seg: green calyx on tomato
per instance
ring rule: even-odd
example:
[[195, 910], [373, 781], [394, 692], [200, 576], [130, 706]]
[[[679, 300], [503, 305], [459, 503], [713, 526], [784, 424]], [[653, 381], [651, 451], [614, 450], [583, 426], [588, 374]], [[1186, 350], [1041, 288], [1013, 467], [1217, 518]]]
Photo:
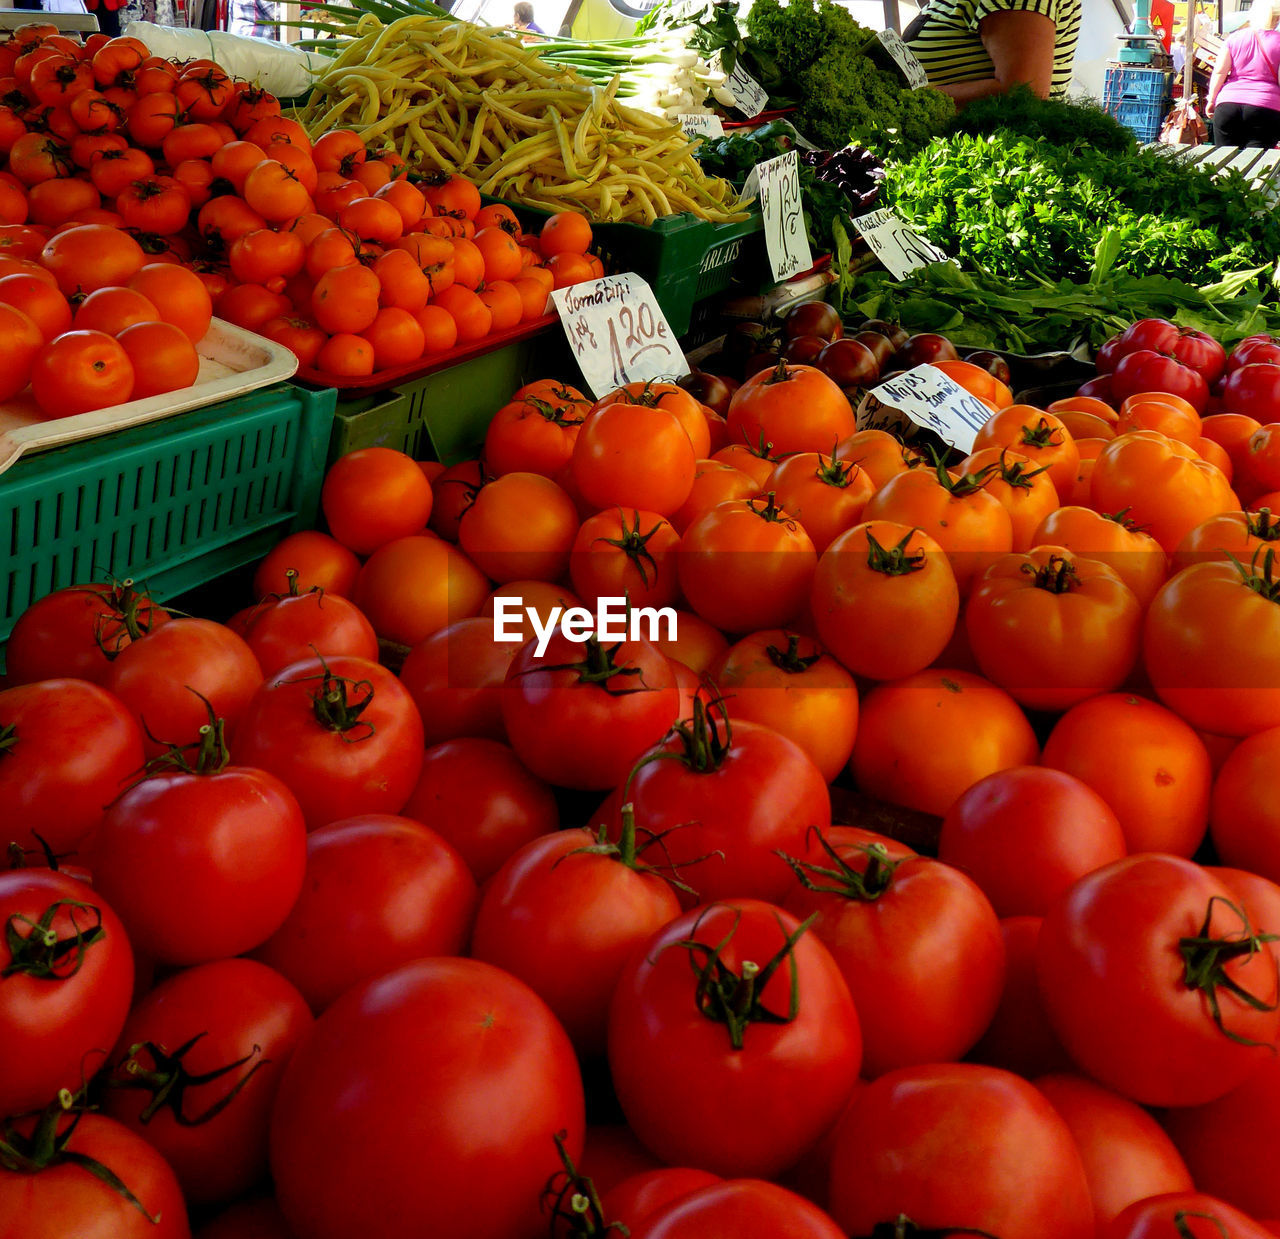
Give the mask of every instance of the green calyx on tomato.
[[1101, 518], [1116, 524], [1130, 533], [1145, 532], [1149, 531], [1149, 526], [1140, 525], [1129, 517], [1130, 508], [1126, 507], [1114, 513], [1100, 513]]
[[1021, 444], [1028, 446], [1042, 449], [1052, 446], [1057, 446], [1064, 442], [1065, 430], [1060, 426], [1051, 426], [1045, 418], [1041, 418], [1035, 426], [1024, 426], [1021, 435]]
[[[1206, 997], [1214, 1023], [1232, 1041], [1245, 1046], [1259, 1046], [1266, 1043], [1240, 1036], [1225, 1027], [1218, 997], [1218, 989], [1224, 989], [1254, 1010], [1266, 1012], [1276, 1010], [1280, 1001], [1268, 1003], [1247, 991], [1226, 974], [1226, 965], [1237, 958], [1254, 956], [1267, 943], [1280, 940], [1280, 935], [1254, 931], [1244, 908], [1215, 895], [1210, 898], [1199, 934], [1178, 939], [1179, 952], [1184, 962], [1183, 984], [1188, 988], [1202, 991]], [[1239, 936], [1214, 937], [1211, 932], [1214, 902], [1222, 902], [1242, 921], [1243, 931]], [[1280, 983], [1280, 963], [1272, 959]]]
[[[322, 670], [320, 674], [303, 678], [321, 681], [319, 687], [312, 695], [314, 717], [322, 728], [341, 735], [344, 742], [353, 743], [373, 737], [377, 733], [374, 725], [360, 717], [374, 699], [374, 688], [369, 680], [355, 680], [333, 674], [322, 658]], [[362, 729], [358, 735], [347, 734]]]
[[[91, 947], [105, 937], [100, 909], [93, 905], [70, 899], [56, 901], [48, 906], [37, 922], [22, 914], [10, 915], [5, 926], [6, 947], [11, 960], [0, 974], [0, 980], [21, 973], [38, 979], [63, 980], [73, 976], [80, 970]], [[53, 924], [58, 915], [65, 910], [73, 928], [73, 934], [66, 938], [59, 938]], [[93, 924], [82, 929], [76, 918], [79, 912], [93, 919]], [[24, 926], [30, 931], [24, 935], [21, 931]]]
[[[770, 491], [763, 496], [747, 500], [747, 507], [766, 522], [783, 524], [790, 529], [795, 529], [797, 522], [781, 507], [777, 506], [775, 502], [776, 492]], [[763, 499], [764, 507], [758, 507], [758, 505]]]
[[[1242, 584], [1269, 601], [1280, 603], [1280, 581], [1274, 580], [1274, 565], [1276, 552], [1271, 548], [1259, 548], [1256, 552], [1248, 568], [1232, 554], [1229, 558], [1241, 574]], [[1259, 568], [1258, 558], [1261, 557], [1261, 567]]]
[[1275, 518], [1269, 508], [1262, 508], [1257, 511], [1246, 514], [1246, 527], [1248, 535], [1263, 541], [1280, 541], [1280, 519]]
[[[24, 1135], [8, 1123], [0, 1136], [0, 1166], [13, 1173], [34, 1175], [59, 1165], [72, 1164], [78, 1166], [99, 1180], [140, 1212], [153, 1224], [160, 1224], [160, 1216], [151, 1214], [115, 1172], [94, 1158], [67, 1148], [85, 1110], [78, 1106], [78, 1096], [63, 1088], [55, 1100], [46, 1107], [30, 1135]], [[60, 1132], [61, 1119], [69, 1112], [73, 1115], [65, 1128]]]
[[820, 456], [818, 465], [814, 472], [814, 476], [824, 484], [843, 489], [848, 487], [859, 468], [856, 462], [838, 460], [833, 456], [827, 460]]
[[1021, 571], [1033, 576], [1035, 587], [1057, 595], [1069, 593], [1081, 586], [1077, 569], [1072, 562], [1063, 556], [1051, 555], [1046, 563], [1038, 567], [1033, 564], [1023, 564]]
[[633, 523], [628, 525], [623, 509], [618, 508], [622, 536], [618, 538], [598, 538], [597, 541], [613, 547], [625, 554], [634, 565], [644, 586], [649, 587], [651, 583], [648, 573], [652, 571], [655, 582], [658, 575], [658, 563], [648, 548], [648, 541], [662, 529], [667, 522], [661, 519], [648, 532], [641, 532], [639, 511], [635, 510]]
[[[573, 671], [577, 673], [577, 683], [595, 685], [610, 696], [617, 697], [651, 691], [651, 687], [643, 683], [643, 669], [638, 666], [619, 666], [615, 657], [622, 644], [621, 642], [609, 647], [602, 646], [598, 638], [592, 633], [584, 642], [584, 659], [578, 662], [550, 665], [534, 665], [521, 674]], [[610, 686], [610, 681], [619, 676], [640, 676], [640, 682], [634, 686]]]
[[994, 463], [975, 473], [966, 473], [954, 478], [948, 470], [941, 454], [933, 453], [933, 469], [939, 485], [955, 499], [965, 498], [983, 489], [998, 465]]
[[[108, 589], [104, 592], [89, 587], [75, 587], [76, 591], [93, 595], [101, 601], [102, 609], [95, 622], [95, 643], [108, 660], [114, 659], [125, 645], [149, 633], [154, 625], [154, 609], [150, 595], [135, 589], [133, 579], [127, 578], [121, 581], [111, 578]], [[109, 645], [104, 636], [108, 623], [115, 627], [115, 638]]]
[[188, 686], [188, 690], [203, 702], [209, 720], [198, 729], [199, 740], [194, 744], [182, 745], [157, 739], [143, 721], [144, 732], [152, 742], [166, 745], [166, 751], [147, 763], [138, 782], [164, 770], [176, 770], [184, 773], [201, 775], [218, 774], [229, 764], [230, 755], [225, 736], [225, 721], [218, 716], [211, 702], [201, 694]]
[[524, 402], [546, 421], [560, 427], [570, 427], [581, 426], [585, 419], [585, 415], [565, 416], [577, 412], [569, 405], [555, 406], [540, 398], [532, 395], [523, 397]]
[[[611, 858], [638, 873], [656, 873], [671, 885], [689, 894], [697, 894], [694, 890], [674, 876], [674, 866], [670, 864], [660, 867], [640, 862], [640, 854], [648, 847], [655, 844], [661, 847], [662, 835], [655, 835], [650, 832], [645, 844], [637, 848], [637, 834], [633, 804], [627, 802], [620, 807], [620, 827], [617, 842], [609, 838], [609, 826], [607, 821], [602, 823], [593, 843], [569, 852], [564, 855], [597, 855]], [[554, 863], [560, 864], [562, 857]]]
[[1006, 459], [1009, 448], [1001, 449], [1000, 457], [993, 474], [1011, 487], [1028, 490], [1032, 490], [1032, 479], [1048, 472], [1049, 466], [1045, 465], [1030, 469], [1026, 460], [1019, 460], [1009, 464]]
[[544, 1194], [544, 1205], [551, 1218], [552, 1233], [562, 1233], [556, 1225], [557, 1220], [565, 1225], [565, 1234], [582, 1237], [602, 1237], [613, 1231], [625, 1236], [630, 1232], [621, 1222], [606, 1222], [600, 1198], [591, 1178], [581, 1174], [568, 1153], [565, 1143], [568, 1132], [560, 1131], [553, 1136], [563, 1168], [548, 1181]]
[[861, 871], [851, 866], [832, 846], [827, 838], [819, 831], [814, 831], [818, 842], [834, 863], [835, 867], [829, 868], [802, 861], [780, 852], [780, 856], [790, 866], [799, 882], [811, 892], [837, 895], [863, 902], [874, 902], [889, 889], [901, 860], [892, 860], [882, 843], [859, 845], [857, 850], [866, 857], [866, 867]]
[[774, 666], [790, 674], [803, 674], [821, 659], [821, 653], [815, 653], [809, 656], [800, 656], [798, 651], [801, 638], [798, 634], [787, 633], [788, 646], [785, 650], [771, 644], [766, 647], [765, 653]]
[[[183, 1127], [194, 1127], [207, 1123], [227, 1108], [255, 1074], [271, 1060], [261, 1057], [261, 1047], [255, 1045], [248, 1054], [219, 1068], [199, 1074], [188, 1072], [183, 1059], [206, 1033], [202, 1032], [195, 1035], [171, 1053], [150, 1041], [131, 1046], [128, 1057], [122, 1065], [126, 1078], [109, 1080], [111, 1087], [148, 1090], [153, 1097], [137, 1117], [145, 1125], [163, 1108], [170, 1109], [177, 1124]], [[226, 1094], [202, 1113], [193, 1116], [185, 1113], [183, 1107], [187, 1089], [212, 1083], [256, 1059], [257, 1060]], [[145, 1068], [137, 1056], [144, 1051], [150, 1055], [154, 1067]]]
[[867, 562], [870, 569], [888, 576], [905, 576], [924, 569], [927, 561], [925, 551], [921, 549], [909, 553], [907, 546], [917, 531], [912, 529], [893, 547], [887, 549], [880, 544], [868, 527], [865, 534], [869, 549]]
[[866, 1239], [948, 1239], [952, 1236], [966, 1235], [980, 1237], [984, 1239], [999, 1239], [989, 1232], [977, 1228], [948, 1226], [926, 1229], [920, 1227], [904, 1215], [900, 1215], [895, 1221], [878, 1223]]
[[810, 916], [788, 935], [779, 918], [778, 925], [785, 936], [783, 943], [776, 953], [762, 965], [754, 961], [744, 959], [737, 973], [723, 961], [722, 952], [731, 940], [741, 917], [738, 912], [729, 931], [719, 943], [711, 945], [690, 937], [671, 944], [687, 951], [696, 980], [695, 1001], [699, 1010], [707, 1019], [726, 1025], [733, 1049], [740, 1050], [744, 1047], [746, 1029], [753, 1023], [785, 1024], [794, 1021], [799, 1012], [799, 973], [793, 962], [791, 970], [789, 1007], [785, 1015], [771, 1011], [763, 1005], [762, 996], [767, 984], [784, 963], [791, 961], [795, 946], [817, 915]]

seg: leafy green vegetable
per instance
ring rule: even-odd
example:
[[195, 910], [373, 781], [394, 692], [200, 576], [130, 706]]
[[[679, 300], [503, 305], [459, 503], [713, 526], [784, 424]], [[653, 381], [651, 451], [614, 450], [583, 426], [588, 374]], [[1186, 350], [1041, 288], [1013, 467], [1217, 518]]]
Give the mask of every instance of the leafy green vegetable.
[[885, 184], [886, 200], [900, 215], [967, 268], [977, 267], [1007, 280], [1087, 281], [1092, 273], [1096, 247], [1105, 230], [1114, 229], [1119, 239], [1114, 270], [1136, 276], [1176, 273], [1191, 285], [1207, 284], [1236, 272], [1270, 266], [1280, 252], [1280, 221], [1268, 200], [1235, 173], [1216, 179], [1207, 172], [1158, 153], [1141, 150], [1123, 154], [1061, 146], [1000, 132], [989, 136], [956, 135], [936, 140], [914, 158], [888, 166]]
[[943, 127], [956, 110], [950, 98], [932, 89], [909, 90], [896, 72], [881, 67], [872, 56], [880, 46], [873, 32], [859, 25], [844, 8], [830, 0], [755, 0], [747, 19], [749, 44], [774, 63], [783, 76], [796, 84], [800, 108], [795, 119], [798, 128], [821, 147], [835, 150], [854, 140], [882, 152], [918, 149]]
[[1071, 349], [1082, 343], [1094, 347], [1141, 317], [1158, 316], [1207, 332], [1229, 347], [1249, 334], [1280, 329], [1280, 306], [1266, 304], [1257, 285], [1242, 287], [1244, 273], [1203, 289], [1163, 275], [1137, 276], [1105, 268], [1110, 254], [1116, 251], [1117, 232], [1107, 232], [1098, 245], [1099, 267], [1090, 281], [1006, 280], [986, 273], [964, 271], [951, 262], [930, 264], [899, 282], [883, 270], [862, 274], [842, 301], [842, 313], [898, 321], [910, 332], [935, 331], [944, 333], [958, 346], [996, 349], [1024, 354]]
[[1042, 99], [1026, 85], [1020, 85], [1005, 94], [993, 95], [973, 101], [947, 124], [945, 133], [977, 135], [994, 133], [999, 130], [1057, 145], [1124, 154], [1136, 152], [1137, 142], [1132, 131], [1120, 123], [1096, 102], [1088, 99]]

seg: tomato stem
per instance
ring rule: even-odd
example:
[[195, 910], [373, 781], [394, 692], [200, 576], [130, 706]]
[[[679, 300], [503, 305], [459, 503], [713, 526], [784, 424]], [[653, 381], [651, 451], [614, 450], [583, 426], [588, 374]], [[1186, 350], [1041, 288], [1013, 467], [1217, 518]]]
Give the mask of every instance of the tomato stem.
[[[810, 916], [788, 935], [780, 918], [774, 915], [784, 939], [782, 946], [762, 967], [753, 961], [743, 961], [737, 974], [723, 961], [722, 953], [732, 939], [741, 920], [741, 912], [735, 909], [733, 924], [719, 944], [711, 945], [691, 937], [671, 944], [686, 950], [696, 979], [695, 1003], [705, 1018], [726, 1025], [732, 1048], [739, 1050], [744, 1046], [746, 1029], [753, 1023], [783, 1024], [793, 1022], [799, 1011], [799, 974], [793, 958], [796, 944], [817, 916]], [[763, 1005], [762, 994], [775, 973], [785, 962], [790, 962], [790, 1000], [787, 1014], [773, 1013]], [[702, 919], [700, 915], [690, 931], [695, 935]]]
[[800, 656], [798, 652], [801, 638], [798, 634], [786, 633], [788, 644], [785, 651], [772, 644], [766, 647], [765, 653], [774, 666], [790, 674], [802, 674], [818, 662], [822, 656], [820, 652], [809, 656]]
[[570, 406], [554, 406], [541, 398], [530, 395], [523, 397], [523, 402], [535, 410], [545, 421], [563, 428], [581, 426], [585, 420], [584, 416], [568, 417], [564, 415], [573, 411]]
[[[160, 1216], [151, 1214], [115, 1172], [96, 1159], [82, 1153], [68, 1150], [68, 1145], [85, 1111], [80, 1097], [63, 1088], [55, 1100], [43, 1110], [31, 1136], [24, 1135], [11, 1125], [6, 1125], [0, 1139], [0, 1166], [15, 1174], [35, 1174], [60, 1165], [69, 1164], [77, 1166], [92, 1175], [139, 1211], [153, 1224], [160, 1224]], [[60, 1122], [68, 1112], [72, 1116], [66, 1128], [59, 1132]]]
[[[1274, 566], [1276, 553], [1273, 548], [1260, 546], [1255, 551], [1249, 566], [1245, 566], [1235, 555], [1228, 552], [1230, 560], [1241, 574], [1243, 584], [1251, 590], [1269, 601], [1280, 603], [1280, 581], [1274, 580]], [[1261, 556], [1261, 569], [1257, 562]]]
[[1034, 426], [1023, 426], [1021, 432], [1021, 438], [1020, 442], [1024, 445], [1040, 449], [1061, 445], [1064, 441], [1065, 430], [1062, 426], [1054, 427], [1050, 425], [1046, 417], [1042, 416]]
[[1072, 562], [1063, 556], [1051, 555], [1046, 563], [1038, 567], [1030, 563], [1022, 565], [1021, 571], [1029, 575], [1033, 575], [1035, 587], [1057, 595], [1069, 593], [1081, 587], [1078, 571]]
[[814, 830], [817, 841], [834, 863], [832, 869], [799, 860], [779, 850], [776, 854], [790, 866], [797, 879], [806, 889], [816, 893], [832, 894], [863, 902], [874, 902], [891, 887], [895, 873], [902, 861], [891, 860], [884, 845], [880, 843], [859, 844], [856, 849], [867, 858], [864, 870], [857, 870], [843, 858], [821, 831]]
[[648, 548], [648, 541], [667, 523], [663, 517], [647, 532], [641, 533], [639, 510], [634, 510], [634, 523], [628, 527], [625, 511], [618, 509], [622, 537], [615, 539], [600, 537], [592, 542], [602, 542], [621, 551], [631, 560], [640, 576], [643, 585], [647, 587], [651, 584], [648, 572], [653, 571], [653, 581], [657, 580], [657, 561]]
[[[357, 680], [333, 674], [325, 660], [321, 658], [322, 672], [318, 675], [303, 677], [293, 683], [308, 680], [320, 680], [320, 686], [312, 695], [314, 717], [321, 727], [340, 736], [345, 743], [354, 743], [372, 738], [376, 733], [375, 725], [360, 717], [374, 700], [374, 687], [369, 680]], [[358, 728], [365, 729], [359, 734], [350, 734]]]
[[[196, 1127], [208, 1122], [224, 1111], [258, 1071], [272, 1060], [262, 1057], [262, 1048], [255, 1044], [248, 1054], [217, 1069], [197, 1074], [189, 1071], [184, 1062], [185, 1057], [208, 1032], [200, 1032], [171, 1053], [150, 1041], [133, 1045], [121, 1066], [126, 1078], [111, 1076], [106, 1082], [111, 1087], [148, 1090], [153, 1095], [138, 1117], [146, 1125], [163, 1108], [169, 1109], [175, 1122], [181, 1127]], [[211, 1084], [255, 1059], [257, 1060], [229, 1091], [200, 1114], [192, 1116], [184, 1112], [186, 1089]], [[151, 1069], [145, 1068], [137, 1057], [143, 1050], [149, 1054], [154, 1065]]]
[[572, 1236], [601, 1237], [614, 1230], [625, 1236], [630, 1232], [621, 1222], [606, 1222], [601, 1202], [592, 1179], [581, 1174], [568, 1154], [565, 1144], [568, 1132], [563, 1130], [552, 1135], [563, 1169], [552, 1175], [544, 1190], [544, 1207], [551, 1213], [553, 1234], [561, 1233], [555, 1222], [559, 1221], [567, 1225], [567, 1233]]
[[1280, 520], [1273, 517], [1270, 509], [1264, 507], [1256, 512], [1246, 514], [1246, 528], [1249, 535], [1263, 541], [1275, 541], [1280, 540]]
[[[782, 524], [790, 529], [795, 529], [798, 525], [792, 516], [775, 503], [776, 492], [770, 491], [765, 495], [747, 500], [747, 506], [755, 513], [767, 522]], [[763, 498], [765, 507], [761, 508], [756, 506]]]
[[[5, 939], [10, 961], [0, 973], [0, 980], [21, 973], [37, 979], [62, 981], [76, 975], [83, 965], [90, 948], [105, 937], [100, 908], [71, 898], [52, 902], [36, 921], [19, 912], [11, 915], [5, 923]], [[67, 913], [73, 933], [62, 939], [53, 927], [54, 920], [64, 909]], [[77, 912], [93, 917], [93, 924], [83, 929], [77, 920]], [[20, 932], [25, 926], [27, 934]]]
[[[1235, 959], [1249, 958], [1263, 949], [1264, 944], [1280, 940], [1280, 935], [1254, 931], [1244, 908], [1217, 894], [1209, 899], [1204, 920], [1197, 934], [1179, 939], [1178, 948], [1184, 963], [1183, 983], [1187, 988], [1203, 991], [1213, 1019], [1220, 1032], [1238, 1044], [1251, 1047], [1269, 1044], [1244, 1037], [1225, 1028], [1217, 990], [1224, 989], [1253, 1010], [1270, 1013], [1280, 1007], [1280, 995], [1275, 1001], [1268, 1003], [1246, 990], [1227, 974], [1225, 966]], [[1213, 937], [1211, 931], [1214, 903], [1224, 903], [1242, 922], [1243, 930], [1240, 936]], [[1276, 977], [1276, 987], [1280, 990], [1280, 962], [1268, 951]]]
[[923, 548], [911, 553], [906, 548], [917, 530], [910, 529], [892, 549], [885, 549], [868, 527], [864, 532], [869, 548], [867, 563], [871, 570], [890, 576], [902, 576], [925, 569], [927, 561], [926, 553]]

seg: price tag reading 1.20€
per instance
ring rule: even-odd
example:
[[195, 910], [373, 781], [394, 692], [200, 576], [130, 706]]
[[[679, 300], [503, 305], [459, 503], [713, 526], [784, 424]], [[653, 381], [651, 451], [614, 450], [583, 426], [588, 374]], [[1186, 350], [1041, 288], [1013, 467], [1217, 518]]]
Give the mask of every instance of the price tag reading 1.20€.
[[977, 432], [991, 416], [991, 409], [935, 366], [924, 364], [891, 379], [870, 390], [870, 396], [884, 405], [899, 410], [913, 423], [936, 432], [943, 440], [966, 454], [972, 451]]
[[557, 290], [550, 294], [587, 385], [598, 398], [630, 382], [680, 377], [689, 373], [688, 364], [648, 283], [635, 273], [623, 273]]
[[920, 61], [910, 50], [897, 32], [891, 29], [886, 29], [879, 32], [878, 39], [892, 57], [905, 76], [909, 86], [914, 90], [927, 85], [927, 75]]
[[852, 222], [871, 250], [896, 279], [902, 279], [912, 271], [929, 263], [947, 260], [947, 255], [916, 232], [891, 210], [882, 209], [854, 218]]
[[796, 150], [789, 150], [784, 154], [757, 164], [748, 178], [743, 193], [745, 197], [758, 195], [763, 217], [766, 247], [775, 281], [782, 281], [811, 268], [813, 264], [805, 223]]

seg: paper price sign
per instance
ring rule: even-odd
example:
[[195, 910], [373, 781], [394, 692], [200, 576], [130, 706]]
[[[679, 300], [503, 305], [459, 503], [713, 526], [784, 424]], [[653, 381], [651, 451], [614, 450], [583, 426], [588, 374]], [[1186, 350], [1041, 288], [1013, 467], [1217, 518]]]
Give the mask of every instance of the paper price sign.
[[733, 96], [737, 107], [749, 118], [753, 118], [765, 110], [768, 100], [767, 90], [742, 66], [741, 61], [737, 60], [732, 71], [726, 78], [725, 87]]
[[554, 291], [551, 298], [589, 389], [599, 398], [631, 382], [680, 377], [689, 373], [689, 366], [647, 282], [633, 272], [609, 276]]
[[766, 247], [775, 281], [780, 282], [811, 268], [813, 263], [805, 225], [796, 151], [790, 150], [779, 156], [756, 165], [744, 186], [743, 197], [758, 196], [763, 216]]
[[947, 260], [948, 255], [922, 237], [891, 210], [881, 209], [852, 219], [854, 226], [875, 255], [896, 279], [902, 279], [912, 271], [930, 263]]
[[950, 445], [967, 454], [971, 452], [977, 432], [991, 416], [990, 408], [933, 365], [923, 364], [870, 390], [870, 396], [884, 405], [898, 410], [917, 426], [933, 430]]
[[917, 89], [927, 85], [927, 75], [920, 61], [910, 50], [897, 32], [887, 28], [878, 33], [879, 40], [902, 71], [911, 89]]
[[696, 113], [684, 113], [677, 117], [679, 124], [686, 135], [691, 138], [698, 137], [711, 139], [723, 137], [725, 131], [720, 117], [713, 113], [700, 114]]

